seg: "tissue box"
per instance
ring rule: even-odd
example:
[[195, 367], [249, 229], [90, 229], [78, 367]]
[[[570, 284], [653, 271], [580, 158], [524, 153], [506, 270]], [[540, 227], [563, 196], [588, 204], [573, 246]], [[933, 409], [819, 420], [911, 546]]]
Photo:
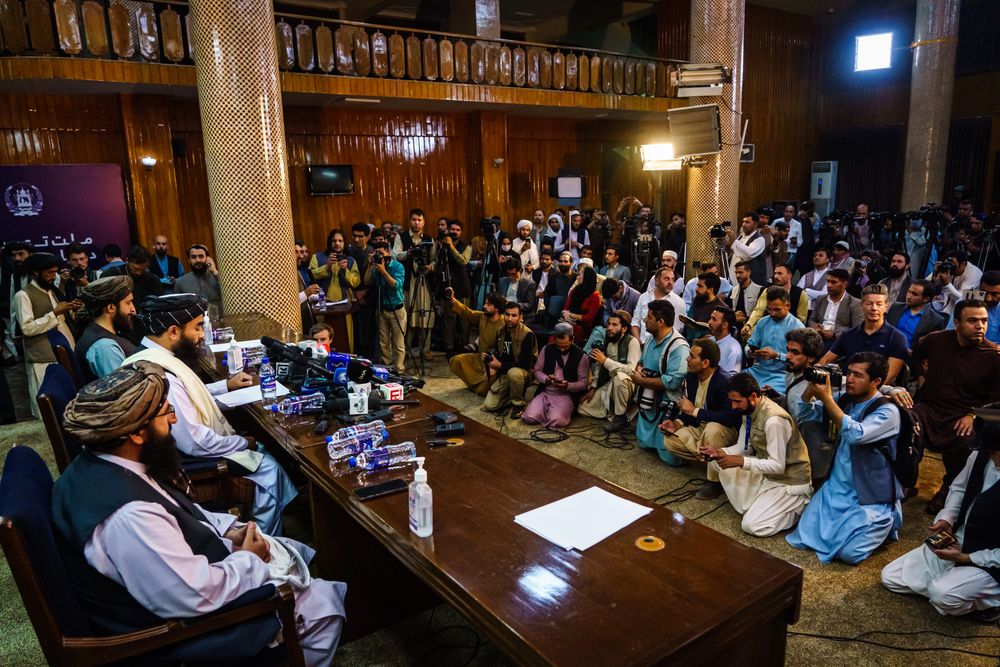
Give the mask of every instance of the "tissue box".
[[383, 400], [404, 400], [404, 388], [400, 383], [388, 382], [379, 386], [379, 390], [382, 396]]

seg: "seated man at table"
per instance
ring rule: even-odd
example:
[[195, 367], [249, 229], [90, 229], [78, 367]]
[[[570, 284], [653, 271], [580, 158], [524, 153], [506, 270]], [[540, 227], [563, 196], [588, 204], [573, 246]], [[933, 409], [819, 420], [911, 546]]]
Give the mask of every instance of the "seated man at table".
[[[733, 408], [729, 398], [729, 388], [731, 376], [719, 367], [720, 351], [715, 341], [709, 338], [701, 338], [692, 342], [687, 360], [687, 374], [685, 378], [686, 395], [677, 403], [680, 413], [677, 419], [666, 419], [658, 426], [664, 435], [662, 447], [657, 450], [664, 461], [672, 465], [679, 464], [678, 458], [700, 463], [705, 460], [701, 452], [702, 447], [720, 449], [735, 442], [740, 421], [739, 414]], [[711, 501], [723, 492], [716, 469], [708, 465], [706, 483], [697, 491], [696, 498]]]
[[523, 412], [522, 419], [527, 424], [540, 424], [548, 428], [561, 428], [570, 423], [577, 399], [586, 389], [588, 381], [589, 360], [582, 350], [573, 343], [574, 334], [572, 325], [565, 322], [560, 322], [555, 325], [552, 341], [542, 349], [534, 366], [535, 378], [541, 389]]
[[[195, 619], [212, 613], [262, 585], [288, 583], [294, 588], [297, 630], [306, 662], [311, 667], [331, 664], [344, 620], [345, 584], [312, 578], [307, 567], [315, 551], [293, 540], [268, 536], [254, 523], [241, 524], [230, 514], [209, 512], [190, 501], [171, 429], [178, 417], [168, 398], [168, 385], [162, 367], [141, 361], [84, 387], [65, 410], [65, 429], [87, 446], [55, 482], [52, 494], [52, 516], [60, 551], [70, 579], [91, 622], [106, 633], [132, 632], [173, 619]], [[274, 636], [251, 637], [245, 652], [251, 656], [269, 646]]]
[[987, 422], [984, 432], [979, 434], [980, 449], [972, 453], [962, 471], [951, 485], [945, 505], [927, 531], [932, 535], [945, 531], [956, 540], [951, 544], [932, 549], [925, 543], [893, 561], [882, 570], [882, 584], [893, 592], [908, 594], [914, 593], [929, 598], [931, 604], [941, 615], [957, 615], [972, 614], [974, 619], [995, 624], [1000, 616], [1000, 539], [997, 534], [997, 527], [1000, 523], [1000, 432], [996, 422]]
[[770, 536], [793, 527], [807, 504], [812, 491], [810, 463], [806, 445], [789, 414], [776, 403], [762, 394], [756, 380], [748, 373], [739, 373], [730, 380], [728, 395], [733, 409], [744, 417], [735, 444], [722, 448], [701, 446], [700, 453], [711, 460], [708, 466], [718, 478], [733, 508], [743, 515], [741, 527], [744, 532], [760, 537]]
[[80, 296], [91, 319], [80, 337], [74, 350], [83, 373], [85, 381], [89, 382], [105, 376], [120, 367], [126, 358], [137, 351], [136, 346], [117, 333], [132, 330], [135, 311], [132, 292], [132, 279], [128, 276], [113, 276], [93, 281], [81, 289]]
[[795, 530], [785, 538], [793, 547], [814, 550], [823, 564], [836, 559], [854, 565], [866, 559], [889, 538], [896, 539], [902, 522], [900, 499], [904, 492], [895, 477], [890, 461], [896, 457], [896, 440], [900, 430], [900, 418], [896, 406], [879, 396], [879, 388], [888, 372], [888, 362], [882, 355], [864, 351], [851, 357], [844, 379], [844, 395], [840, 402], [834, 399], [828, 376], [823, 384], [812, 383], [803, 395], [802, 402], [809, 403], [814, 396], [820, 400], [831, 424], [839, 426], [839, 438], [834, 450], [830, 476], [806, 507]]
[[482, 311], [473, 310], [464, 304], [455, 297], [453, 288], [445, 288], [445, 295], [449, 299], [452, 309], [458, 317], [477, 327], [478, 333], [476, 351], [458, 354], [449, 359], [449, 370], [464, 382], [467, 388], [480, 396], [486, 396], [489, 387], [482, 355], [495, 348], [497, 339], [504, 325], [503, 314], [506, 301], [499, 293], [492, 293], [486, 296]]
[[237, 434], [223, 415], [213, 396], [253, 384], [251, 377], [242, 372], [224, 380], [205, 385], [195, 371], [205, 349], [203, 324], [206, 302], [193, 294], [176, 294], [159, 297], [149, 297], [141, 304], [140, 319], [148, 334], [141, 342], [140, 351], [125, 360], [124, 366], [140, 361], [149, 361], [165, 368], [169, 389], [169, 400], [176, 410], [178, 425], [174, 432], [178, 449], [187, 456], [212, 458], [223, 457], [250, 471], [245, 477], [256, 484], [252, 515], [264, 531], [270, 534], [280, 534], [282, 511], [297, 494], [297, 490], [276, 460], [267, 451], [254, 451], [249, 439]]

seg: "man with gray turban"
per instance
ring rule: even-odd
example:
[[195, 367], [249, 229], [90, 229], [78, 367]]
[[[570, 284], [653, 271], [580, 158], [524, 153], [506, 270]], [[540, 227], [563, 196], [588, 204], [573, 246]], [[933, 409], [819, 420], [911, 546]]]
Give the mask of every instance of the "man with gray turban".
[[65, 336], [71, 347], [76, 343], [66, 319], [67, 314], [74, 313], [82, 304], [78, 301], [63, 301], [56, 290], [55, 282], [59, 267], [59, 259], [51, 253], [34, 253], [28, 257], [25, 263], [31, 277], [27, 285], [15, 294], [12, 310], [21, 331], [24, 349], [29, 400], [32, 412], [36, 417], [40, 416], [35, 398], [44, 377], [46, 366], [58, 362], [47, 336], [48, 330], [57, 329]]
[[178, 450], [191, 457], [224, 457], [249, 471], [245, 477], [255, 484], [254, 517], [264, 531], [274, 535], [280, 533], [282, 510], [298, 493], [277, 461], [262, 448], [255, 450], [250, 438], [238, 435], [223, 415], [213, 396], [253, 384], [251, 377], [242, 372], [221, 381], [205, 385], [194, 370], [205, 351], [203, 323], [206, 301], [193, 294], [171, 294], [149, 297], [142, 302], [139, 316], [147, 336], [141, 340], [141, 350], [125, 359], [125, 365], [140, 361], [149, 361], [165, 368], [170, 402], [176, 408], [177, 424], [175, 434]]
[[137, 347], [126, 338], [117, 334], [132, 331], [135, 312], [132, 292], [133, 282], [130, 276], [111, 276], [91, 282], [80, 290], [80, 297], [91, 320], [84, 330], [74, 350], [87, 383], [107, 375], [120, 367], [126, 358], [138, 351]]
[[[191, 501], [179, 484], [180, 460], [171, 429], [179, 417], [171, 403], [168, 376], [159, 365], [140, 360], [85, 386], [65, 410], [65, 429], [84, 443], [86, 449], [70, 464], [53, 486], [51, 507], [54, 526], [61, 538], [56, 542], [72, 583], [91, 623], [106, 633], [134, 632], [173, 619], [193, 619], [210, 614], [262, 585], [290, 583], [295, 593], [295, 615], [304, 656], [308, 665], [330, 665], [337, 647], [344, 618], [345, 584], [311, 578], [307, 567], [316, 552], [295, 540], [271, 537], [252, 522], [244, 524], [228, 513], [211, 513]], [[253, 656], [271, 645], [276, 635], [265, 632], [240, 637], [247, 644], [217, 648], [213, 655], [191, 656], [196, 660], [211, 663], [242, 655]]]

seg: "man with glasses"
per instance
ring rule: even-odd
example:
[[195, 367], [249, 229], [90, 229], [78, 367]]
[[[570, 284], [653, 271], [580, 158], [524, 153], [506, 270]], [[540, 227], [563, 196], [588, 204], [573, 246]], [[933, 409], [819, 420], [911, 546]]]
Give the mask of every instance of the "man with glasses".
[[[65, 428], [87, 447], [58, 478], [52, 491], [52, 515], [61, 554], [85, 613], [96, 627], [108, 632], [132, 632], [163, 623], [165, 619], [195, 619], [217, 611], [264, 584], [290, 582], [295, 593], [296, 627], [307, 665], [330, 665], [344, 620], [343, 598], [347, 587], [343, 583], [311, 578], [307, 566], [315, 551], [294, 540], [272, 537], [252, 522], [243, 524], [230, 514], [209, 512], [190, 500], [171, 426], [180, 420], [169, 398], [169, 383], [162, 366], [141, 361], [84, 387], [65, 410]], [[266, 649], [275, 639], [274, 631], [244, 635], [244, 652], [250, 656]]]

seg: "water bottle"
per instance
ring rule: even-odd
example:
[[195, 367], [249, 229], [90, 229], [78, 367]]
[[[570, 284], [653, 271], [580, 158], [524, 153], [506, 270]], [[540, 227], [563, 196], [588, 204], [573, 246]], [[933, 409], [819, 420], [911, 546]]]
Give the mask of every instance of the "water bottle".
[[279, 413], [283, 415], [296, 415], [315, 411], [317, 409], [324, 409], [326, 400], [324, 393], [319, 392], [309, 394], [288, 397], [277, 403], [271, 406], [272, 413]]
[[410, 462], [416, 455], [415, 443], [410, 441], [361, 452], [354, 456], [350, 457], [349, 462], [352, 468], [359, 468], [370, 471], [389, 468]]
[[269, 358], [264, 356], [259, 370], [260, 384], [260, 388], [264, 407], [270, 406], [274, 403], [276, 396], [276, 383], [274, 367], [270, 363]]
[[234, 337], [231, 343], [227, 355], [228, 372], [231, 376], [241, 372], [244, 368], [243, 352]]
[[205, 337], [205, 346], [211, 346], [215, 341], [211, 319], [208, 313], [205, 313], [203, 321], [203, 329]]
[[331, 461], [336, 462], [342, 461], [362, 452], [385, 446], [389, 440], [389, 434], [383, 422], [378, 419], [369, 423], [340, 429], [334, 434], [327, 437], [327, 448]]

